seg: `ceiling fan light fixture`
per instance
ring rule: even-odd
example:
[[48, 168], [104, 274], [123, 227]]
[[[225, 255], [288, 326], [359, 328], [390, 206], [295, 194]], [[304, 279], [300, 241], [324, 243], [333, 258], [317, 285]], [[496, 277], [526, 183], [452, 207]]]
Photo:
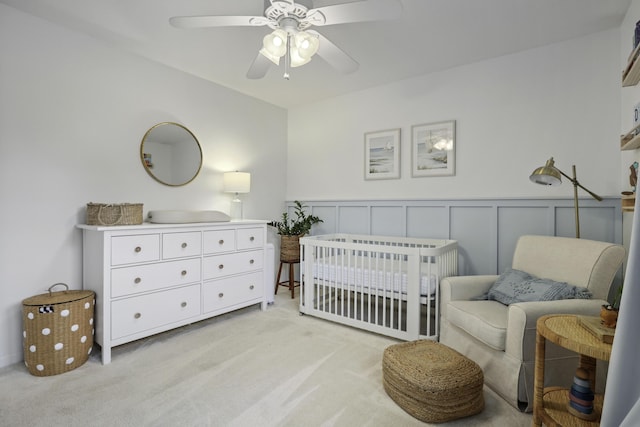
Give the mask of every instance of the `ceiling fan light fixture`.
[[278, 58], [283, 56], [286, 54], [287, 46], [287, 41], [288, 35], [284, 30], [278, 29], [267, 35], [263, 38], [263, 49], [273, 56]]
[[279, 65], [280, 60], [280, 56], [277, 56], [272, 54], [267, 50], [265, 48], [261, 48], [263, 49], [260, 49], [259, 53], [268, 59], [276, 65]]
[[299, 55], [304, 58], [310, 58], [317, 53], [319, 46], [319, 38], [309, 33], [304, 31], [300, 31], [294, 35], [294, 43]]
[[300, 50], [293, 44], [291, 44], [289, 52], [290, 62], [290, 66], [294, 68], [304, 65], [311, 61], [311, 56], [306, 57], [300, 54]]
[[[303, 65], [309, 61], [316, 53], [331, 66], [341, 73], [352, 73], [358, 69], [359, 64], [344, 51], [321, 34], [314, 30], [314, 26], [327, 26], [357, 22], [380, 21], [400, 18], [403, 9], [401, 0], [336, 0], [328, 2], [333, 4], [323, 6], [315, 5], [315, 0], [264, 0], [264, 9], [263, 16], [234, 16], [220, 15], [174, 16], [169, 19], [171, 25], [184, 29], [220, 27], [263, 26], [270, 28], [271, 33], [263, 37], [263, 45], [253, 61], [247, 73], [247, 78], [258, 79], [265, 76], [271, 61], [277, 65], [284, 62], [286, 79], [289, 74], [289, 67]], [[318, 48], [322, 42], [322, 51]], [[279, 61], [284, 56], [285, 61]]]

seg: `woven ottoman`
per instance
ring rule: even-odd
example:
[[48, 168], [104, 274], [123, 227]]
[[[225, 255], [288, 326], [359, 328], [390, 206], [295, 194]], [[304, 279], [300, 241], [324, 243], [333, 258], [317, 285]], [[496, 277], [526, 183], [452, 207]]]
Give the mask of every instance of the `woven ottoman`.
[[433, 423], [444, 422], [480, 413], [484, 408], [483, 383], [483, 372], [477, 364], [454, 350], [442, 344], [427, 340], [419, 340], [389, 346], [384, 352], [382, 365], [384, 389], [395, 402], [408, 413], [421, 421]]

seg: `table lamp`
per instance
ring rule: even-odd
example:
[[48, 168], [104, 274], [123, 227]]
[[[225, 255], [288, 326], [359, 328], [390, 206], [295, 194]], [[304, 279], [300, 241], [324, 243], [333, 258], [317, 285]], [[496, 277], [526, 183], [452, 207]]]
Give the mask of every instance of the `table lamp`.
[[239, 197], [239, 194], [244, 193], [249, 193], [250, 189], [250, 173], [234, 171], [236, 172], [225, 172], [223, 178], [223, 182], [224, 192], [231, 193], [235, 193], [235, 197], [232, 199], [231, 204], [230, 215], [232, 219], [243, 219], [242, 201]]

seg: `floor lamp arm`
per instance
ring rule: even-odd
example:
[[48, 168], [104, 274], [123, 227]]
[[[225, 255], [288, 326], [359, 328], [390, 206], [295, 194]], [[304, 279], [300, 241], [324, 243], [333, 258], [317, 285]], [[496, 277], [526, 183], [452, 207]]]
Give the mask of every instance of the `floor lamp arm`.
[[556, 168], [560, 174], [572, 182], [573, 185], [579, 187], [586, 192], [597, 201], [603, 201], [602, 197], [596, 194], [579, 183], [576, 177], [575, 172], [575, 166], [572, 166], [574, 176], [572, 177], [566, 174], [557, 168]]
[[580, 184], [577, 179], [576, 174], [576, 168], [574, 164], [572, 167], [572, 171], [573, 177], [569, 176], [557, 168], [558, 172], [566, 178], [571, 181], [574, 187], [574, 204], [575, 218], [576, 234], [576, 238], [580, 238], [580, 227], [579, 214], [578, 193], [577, 189], [579, 187], [586, 192], [592, 197], [598, 201], [602, 201], [602, 198], [585, 187]]

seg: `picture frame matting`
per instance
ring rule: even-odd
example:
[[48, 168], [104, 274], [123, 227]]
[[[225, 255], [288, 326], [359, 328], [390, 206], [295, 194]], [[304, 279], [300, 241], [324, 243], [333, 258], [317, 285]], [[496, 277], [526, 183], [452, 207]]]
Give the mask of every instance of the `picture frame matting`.
[[365, 147], [364, 176], [365, 180], [394, 179], [400, 178], [400, 128], [365, 133], [364, 138]]
[[451, 120], [412, 126], [412, 177], [418, 177], [441, 176], [451, 176], [455, 175], [455, 154], [456, 148], [455, 121]]

